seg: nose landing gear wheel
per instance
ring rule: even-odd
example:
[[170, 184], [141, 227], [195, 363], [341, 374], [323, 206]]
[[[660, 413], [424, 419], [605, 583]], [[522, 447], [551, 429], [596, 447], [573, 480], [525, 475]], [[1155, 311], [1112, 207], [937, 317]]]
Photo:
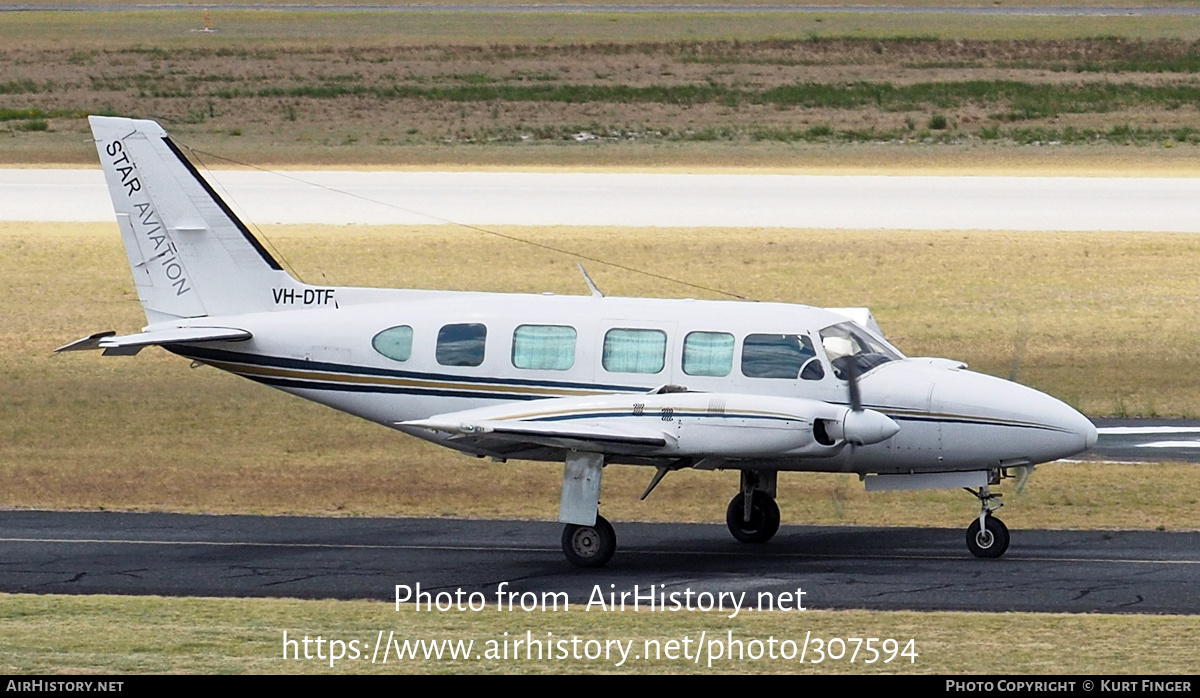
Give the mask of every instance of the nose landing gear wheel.
[[594, 568], [604, 566], [612, 558], [616, 548], [616, 536], [612, 525], [603, 517], [598, 515], [595, 524], [591, 526], [568, 524], [564, 529], [562, 537], [562, 547], [567, 560], [576, 566]]
[[967, 529], [966, 540], [970, 552], [977, 557], [984, 558], [1000, 558], [1008, 548], [1010, 540], [1009, 531], [1004, 523], [991, 515], [984, 516], [985, 525], [981, 527], [979, 519], [975, 520]]
[[780, 511], [774, 499], [764, 492], [754, 492], [749, 521], [745, 518], [745, 495], [739, 493], [731, 500], [727, 509], [727, 525], [732, 535], [739, 541], [743, 543], [759, 544], [768, 542], [777, 532], [780, 524]]

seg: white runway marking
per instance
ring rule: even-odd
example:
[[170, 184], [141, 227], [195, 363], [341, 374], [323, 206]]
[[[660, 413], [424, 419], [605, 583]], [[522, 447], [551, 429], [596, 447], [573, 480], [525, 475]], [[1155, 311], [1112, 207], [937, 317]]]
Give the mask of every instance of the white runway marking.
[[[50, 538], [0, 538], [0, 543], [117, 545], [139, 545], [181, 547], [201, 546], [208, 547], [241, 547], [264, 548], [369, 550], [494, 552], [559, 552], [556, 547], [491, 545], [487, 546], [401, 544], [306, 543], [286, 542], [183, 540], [93, 539]], [[962, 555], [876, 554], [837, 554], [798, 552], [765, 552], [761, 550], [731, 551], [693, 551], [674, 549], [646, 549], [630, 548], [621, 550], [621, 555], [636, 555], [641, 554], [710, 557], [771, 557], [786, 558], [916, 560], [973, 560]], [[1200, 560], [1179, 560], [1136, 558], [1102, 558], [1019, 555], [1007, 555], [1005, 560], [1026, 561], [1108, 564], [1169, 565], [1200, 565]]]
[[1162, 441], [1139, 444], [1136, 447], [1145, 448], [1191, 448], [1200, 447], [1200, 440], [1192, 440], [1188, 441]]
[[1200, 426], [1181, 427], [1165, 426], [1152, 426], [1148, 427], [1105, 427], [1096, 429], [1100, 435], [1135, 435], [1168, 434], [1200, 433]]
[[[731, 226], [864, 229], [1200, 232], [1200, 178], [972, 177], [579, 173], [391, 172], [328, 171], [274, 173], [220, 170], [205, 174], [243, 217], [253, 224], [429, 224], [449, 221], [479, 225]], [[114, 217], [100, 170], [0, 169], [0, 221], [112, 222]]]

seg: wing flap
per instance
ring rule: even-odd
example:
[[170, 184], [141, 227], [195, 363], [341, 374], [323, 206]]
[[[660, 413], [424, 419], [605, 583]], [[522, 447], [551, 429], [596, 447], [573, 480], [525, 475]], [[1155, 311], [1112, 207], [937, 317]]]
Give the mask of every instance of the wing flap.
[[420, 420], [398, 422], [397, 426], [422, 428], [450, 434], [457, 440], [471, 442], [500, 442], [518, 446], [534, 445], [596, 452], [634, 454], [650, 454], [672, 445], [675, 439], [664, 432], [623, 426], [615, 427], [586, 424], [543, 423], [502, 420], [460, 420], [453, 413]]

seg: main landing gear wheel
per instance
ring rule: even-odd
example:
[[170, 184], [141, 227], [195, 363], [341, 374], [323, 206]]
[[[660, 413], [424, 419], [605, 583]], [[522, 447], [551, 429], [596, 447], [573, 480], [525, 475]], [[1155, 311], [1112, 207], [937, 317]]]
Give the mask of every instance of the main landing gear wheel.
[[984, 526], [979, 525], [981, 520], [977, 519], [967, 528], [966, 541], [970, 552], [977, 557], [984, 558], [1000, 558], [1008, 548], [1010, 540], [1009, 532], [1005, 524], [997, 518], [989, 514], [984, 517]]
[[776, 533], [780, 525], [780, 511], [776, 502], [771, 496], [761, 491], [756, 491], [753, 495], [749, 521], [745, 518], [745, 505], [746, 495], [740, 493], [731, 500], [727, 509], [727, 525], [732, 535], [740, 542], [756, 544], [767, 543]]
[[612, 525], [602, 516], [597, 515], [596, 522], [593, 526], [570, 524], [565, 526], [562, 537], [563, 551], [568, 561], [577, 566], [595, 568], [604, 566], [612, 557], [616, 549], [616, 536]]

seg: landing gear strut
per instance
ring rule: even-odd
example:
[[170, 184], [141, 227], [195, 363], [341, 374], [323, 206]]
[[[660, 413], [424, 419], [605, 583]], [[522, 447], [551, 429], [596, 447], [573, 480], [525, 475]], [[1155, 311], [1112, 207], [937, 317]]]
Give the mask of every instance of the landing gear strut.
[[616, 536], [612, 525], [598, 513], [599, 497], [604, 459], [604, 455], [597, 453], [569, 451], [566, 456], [559, 516], [559, 520], [566, 524], [562, 536], [562, 548], [567, 560], [575, 566], [593, 568], [602, 567], [612, 558], [616, 549]]
[[565, 526], [562, 537], [562, 549], [568, 561], [577, 566], [594, 568], [604, 566], [612, 557], [616, 549], [616, 539], [615, 532], [611, 524], [601, 516], [597, 515], [595, 524], [588, 526], [573, 524]]
[[780, 523], [780, 512], [774, 498], [775, 480], [775, 472], [751, 471], [742, 471], [742, 491], [731, 500], [727, 509], [726, 523], [731, 533], [741, 543], [761, 544], [768, 541], [777, 533]]
[[966, 539], [967, 545], [972, 554], [981, 558], [999, 558], [1006, 552], [1010, 541], [1010, 536], [1006, 525], [992, 514], [1003, 505], [999, 500], [1001, 495], [991, 493], [988, 485], [984, 485], [978, 490], [965, 489], [980, 500], [981, 504], [980, 516], [967, 528]]

